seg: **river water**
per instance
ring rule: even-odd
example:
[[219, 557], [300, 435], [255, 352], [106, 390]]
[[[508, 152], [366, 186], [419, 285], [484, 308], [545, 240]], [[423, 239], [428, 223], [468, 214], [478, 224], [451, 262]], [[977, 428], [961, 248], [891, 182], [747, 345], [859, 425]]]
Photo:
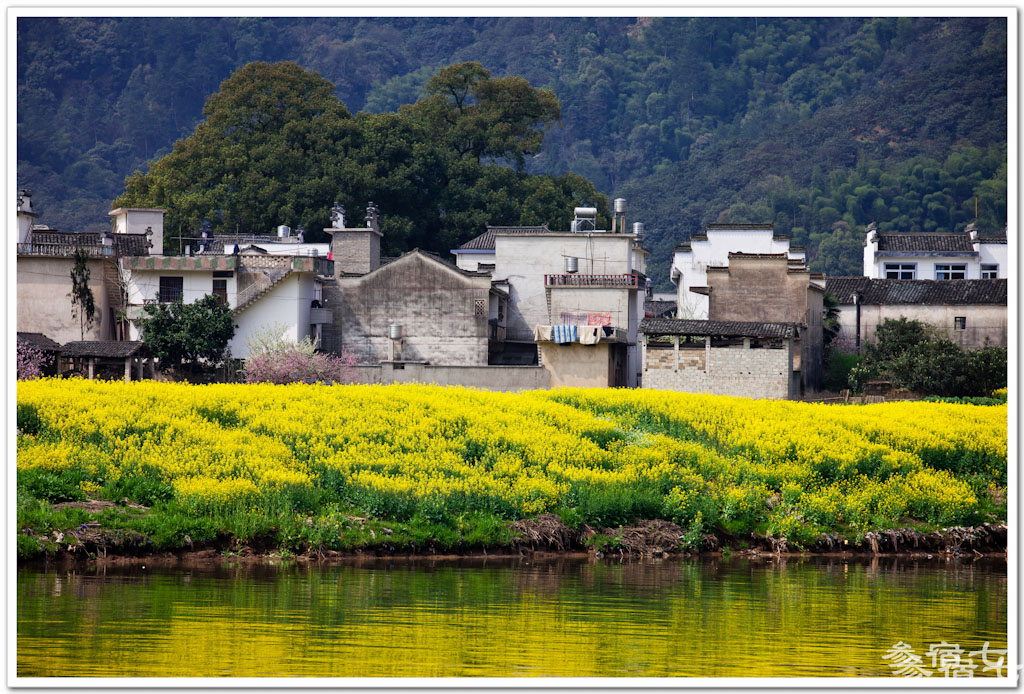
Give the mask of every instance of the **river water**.
[[[694, 560], [622, 563], [564, 558], [548, 560], [412, 560], [321, 566], [222, 565], [189, 569], [98, 568], [71, 571], [24, 567], [17, 571], [17, 676], [192, 677], [545, 676], [702, 676], [707, 677], [892, 676], [889, 654], [897, 643], [906, 644], [936, 678], [944, 675], [927, 653], [932, 644], [960, 645], [962, 664], [987, 641], [991, 650], [1007, 648], [1007, 574], [1004, 560], [968, 562], [890, 558], [868, 560], [831, 558]], [[976, 654], [974, 676], [994, 676]]]

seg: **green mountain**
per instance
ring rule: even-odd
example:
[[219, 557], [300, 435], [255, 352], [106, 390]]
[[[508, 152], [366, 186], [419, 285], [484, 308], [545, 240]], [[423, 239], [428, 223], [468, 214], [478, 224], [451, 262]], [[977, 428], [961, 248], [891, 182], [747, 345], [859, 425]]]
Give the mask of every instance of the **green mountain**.
[[[17, 25], [18, 186], [32, 189], [51, 227], [85, 230], [102, 229], [109, 203], [124, 191], [124, 177], [168, 152], [175, 141], [193, 133], [205, 101], [234, 70], [251, 61], [292, 60], [327, 77], [350, 111], [386, 112], [418, 100], [428, 79], [443, 65], [478, 60], [496, 76], [523, 75], [533, 86], [552, 89], [561, 103], [561, 122], [546, 134], [542, 152], [526, 162], [526, 171], [556, 175], [571, 171], [590, 179], [603, 194], [628, 198], [630, 220], [645, 221], [652, 256], [649, 272], [659, 287], [666, 286], [672, 247], [705, 223], [719, 221], [771, 221], [807, 248], [814, 267], [835, 274], [859, 271], [861, 226], [873, 220], [884, 230], [958, 230], [977, 215], [983, 230], [1001, 230], [1006, 223], [1006, 18], [780, 18], [326, 18], [20, 18]], [[451, 239], [438, 239], [436, 250], [446, 252]]]

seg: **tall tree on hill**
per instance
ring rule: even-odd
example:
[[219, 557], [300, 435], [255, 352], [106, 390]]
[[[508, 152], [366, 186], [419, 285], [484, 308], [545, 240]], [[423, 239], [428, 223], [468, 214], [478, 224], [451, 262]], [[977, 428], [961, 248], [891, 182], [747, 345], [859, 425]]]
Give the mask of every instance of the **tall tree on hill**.
[[536, 89], [520, 77], [493, 78], [479, 63], [465, 63], [442, 69], [429, 83], [426, 97], [397, 113], [351, 115], [334, 95], [331, 83], [293, 63], [252, 63], [235, 72], [205, 104], [206, 121], [145, 173], [133, 173], [115, 206], [168, 207], [168, 248], [174, 248], [173, 232], [186, 236], [205, 219], [219, 232], [268, 232], [277, 224], [304, 224], [312, 241], [327, 224], [329, 210], [336, 199], [356, 215], [370, 199], [380, 207], [385, 253], [398, 253], [415, 246], [444, 253], [482, 231], [485, 224], [561, 224], [575, 205], [598, 206], [601, 221], [608, 222], [608, 202], [586, 179], [570, 174], [556, 177], [524, 173], [523, 159], [540, 151], [544, 131], [559, 115], [559, 102], [549, 90]]
[[255, 61], [239, 69], [207, 101], [202, 113], [205, 117], [192, 135], [176, 143], [172, 152], [154, 163], [148, 173], [137, 172], [127, 179], [125, 192], [115, 201], [114, 205], [149, 205], [169, 208], [167, 224], [172, 233], [165, 236], [165, 247], [174, 248], [173, 235], [187, 236], [205, 218], [217, 232], [267, 233], [278, 224], [302, 225], [312, 230], [325, 228], [338, 185], [326, 175], [332, 162], [347, 155], [359, 130], [345, 106], [335, 97], [333, 84], [291, 62], [269, 64]]

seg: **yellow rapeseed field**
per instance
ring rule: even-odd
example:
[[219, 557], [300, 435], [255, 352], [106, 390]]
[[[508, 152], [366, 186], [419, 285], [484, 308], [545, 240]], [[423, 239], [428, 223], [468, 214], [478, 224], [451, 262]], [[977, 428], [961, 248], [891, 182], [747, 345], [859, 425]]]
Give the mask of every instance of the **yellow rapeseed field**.
[[663, 517], [693, 529], [758, 530], [781, 536], [806, 539], [819, 532], [887, 527], [910, 519], [932, 524], [974, 523], [999, 510], [1006, 491], [1007, 408], [937, 403], [891, 403], [861, 406], [824, 405], [637, 390], [559, 390], [507, 394], [438, 386], [194, 385], [46, 379], [18, 382], [18, 471], [48, 471], [93, 492], [130, 479], [143, 479], [166, 490], [167, 501], [197, 513], [271, 505], [295, 512], [326, 502], [350, 505], [373, 517], [406, 520], [419, 515], [438, 522], [467, 512], [485, 512], [508, 520], [553, 511], [587, 523], [626, 523], [635, 518]]

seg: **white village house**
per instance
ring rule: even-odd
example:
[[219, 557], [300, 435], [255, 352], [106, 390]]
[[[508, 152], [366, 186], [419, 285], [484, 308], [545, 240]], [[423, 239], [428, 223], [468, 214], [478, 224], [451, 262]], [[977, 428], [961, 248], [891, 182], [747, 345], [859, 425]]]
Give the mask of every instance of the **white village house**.
[[962, 232], [941, 233], [937, 232], [879, 232], [873, 223], [866, 228], [863, 262], [863, 275], [871, 279], [931, 280], [965, 280], [1006, 278], [1008, 269], [1008, 251], [1005, 231], [1001, 236], [981, 236], [975, 224], [971, 224]]

